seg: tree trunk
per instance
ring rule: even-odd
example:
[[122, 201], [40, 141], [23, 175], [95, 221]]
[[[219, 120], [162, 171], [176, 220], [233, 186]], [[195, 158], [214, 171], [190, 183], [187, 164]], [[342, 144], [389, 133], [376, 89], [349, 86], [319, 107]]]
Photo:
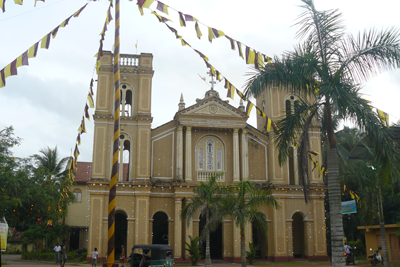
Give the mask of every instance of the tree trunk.
[[379, 197], [378, 195], [379, 207], [378, 205], [380, 216], [380, 227], [381, 241], [383, 261], [385, 267], [390, 267], [388, 252], [387, 242], [385, 229], [385, 225], [383, 211], [382, 199], [381, 190], [378, 184], [379, 189], [378, 187]]
[[332, 260], [332, 267], [344, 267], [345, 265], [344, 251], [343, 236], [343, 223], [341, 207], [341, 196], [339, 176], [339, 171], [337, 151], [336, 148], [329, 148], [327, 157], [328, 165], [328, 192], [329, 196], [330, 218], [331, 238]]
[[242, 222], [240, 225], [240, 229], [241, 245], [241, 257], [242, 267], [246, 267], [246, 259], [245, 236], [244, 225]]
[[[209, 232], [208, 227], [205, 228], [206, 244], [206, 248], [205, 263], [205, 267], [212, 266], [211, 262], [210, 251], [210, 236]], [[206, 225], [208, 225], [208, 215], [207, 213], [206, 221]]]

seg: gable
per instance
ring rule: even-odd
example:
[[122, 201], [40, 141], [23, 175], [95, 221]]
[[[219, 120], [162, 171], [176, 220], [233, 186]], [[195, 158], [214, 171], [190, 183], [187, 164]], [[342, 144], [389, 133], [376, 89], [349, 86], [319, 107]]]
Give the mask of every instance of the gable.
[[181, 115], [199, 115], [220, 116], [236, 118], [247, 118], [245, 114], [236, 108], [228, 104], [218, 100], [214, 99], [210, 99], [209, 101], [203, 101], [199, 103], [188, 108], [181, 112]]

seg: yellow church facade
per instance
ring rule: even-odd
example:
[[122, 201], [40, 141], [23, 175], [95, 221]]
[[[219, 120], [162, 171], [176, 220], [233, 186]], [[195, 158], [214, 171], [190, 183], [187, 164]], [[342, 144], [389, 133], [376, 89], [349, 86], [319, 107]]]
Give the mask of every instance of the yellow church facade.
[[[269, 188], [271, 193], [278, 201], [280, 209], [276, 210], [271, 207], [262, 208], [268, 219], [268, 235], [263, 234], [249, 222], [246, 227], [246, 244], [254, 241], [259, 258], [277, 261], [290, 261], [296, 258], [305, 258], [309, 260], [327, 260], [324, 206], [325, 193], [322, 178], [317, 171], [310, 172], [311, 192], [310, 202], [306, 205], [296, 169], [296, 147], [291, 148], [289, 161], [279, 167], [276, 148], [264, 130], [265, 121], [257, 121], [257, 129], [247, 123], [247, 117], [243, 106], [235, 107], [220, 98], [216, 91], [210, 89], [203, 99], [198, 99], [192, 105], [186, 106], [182, 96], [175, 115], [170, 121], [156, 128], [151, 128], [152, 118], [151, 108], [153, 70], [152, 66], [153, 58], [151, 54], [143, 53], [139, 55], [121, 55], [120, 156], [116, 197], [115, 236], [116, 255], [119, 256], [122, 244], [129, 251], [134, 244], [169, 244], [173, 247], [175, 260], [180, 261], [186, 259], [183, 241], [189, 241], [189, 235], [198, 236], [205, 224], [200, 214], [188, 223], [180, 219], [180, 210], [195, 194], [194, 189], [197, 184], [207, 181], [208, 177], [219, 174], [219, 182], [230, 185], [242, 180], [249, 180]], [[89, 252], [98, 247], [100, 257], [106, 257], [108, 232], [108, 198], [112, 161], [114, 98], [112, 53], [105, 50], [98, 76], [96, 100], [93, 153], [93, 159], [85, 189], [89, 205], [87, 225], [87, 246]], [[211, 233], [211, 259], [234, 261], [240, 259], [240, 239], [239, 230], [229, 218], [225, 218], [215, 232]], [[265, 94], [257, 100], [257, 105], [273, 120], [279, 118], [295, 105], [296, 96], [276, 90]], [[316, 125], [310, 133], [312, 149], [320, 153], [320, 130]], [[323, 162], [318, 155], [317, 161]]]

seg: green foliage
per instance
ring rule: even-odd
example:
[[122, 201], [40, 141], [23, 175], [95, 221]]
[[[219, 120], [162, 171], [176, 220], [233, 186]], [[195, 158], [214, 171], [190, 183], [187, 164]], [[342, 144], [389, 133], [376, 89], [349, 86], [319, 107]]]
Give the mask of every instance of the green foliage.
[[196, 266], [198, 261], [201, 257], [201, 247], [199, 243], [200, 237], [198, 236], [194, 238], [190, 235], [189, 234], [190, 243], [186, 242], [185, 241], [186, 248], [184, 249], [188, 252], [188, 256], [191, 260], [191, 262], [192, 266]]
[[253, 265], [253, 262], [256, 257], [257, 252], [257, 248], [254, 246], [253, 242], [250, 242], [249, 245], [249, 251], [246, 251], [246, 258], [249, 262], [250, 265]]
[[[354, 255], [358, 257], [358, 256], [365, 255], [366, 249], [365, 251], [365, 247], [363, 243], [360, 239], [357, 239], [357, 241], [349, 241], [348, 244], [353, 248], [354, 254]], [[354, 249], [355, 248], [357, 249]]]
[[18, 248], [10, 246], [7, 246], [7, 248], [5, 252], [3, 253], [6, 254], [21, 254], [21, 252]]

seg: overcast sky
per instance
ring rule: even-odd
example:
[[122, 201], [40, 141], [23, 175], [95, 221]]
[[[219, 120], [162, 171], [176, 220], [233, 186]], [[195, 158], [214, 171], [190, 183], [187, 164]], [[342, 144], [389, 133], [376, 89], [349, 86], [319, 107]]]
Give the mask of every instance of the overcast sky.
[[[36, 58], [29, 59], [29, 66], [18, 67], [18, 75], [7, 78], [7, 86], [0, 89], [0, 130], [11, 125], [15, 128], [15, 134], [23, 139], [22, 145], [14, 149], [14, 156], [24, 157], [37, 153], [41, 148], [58, 146], [62, 156], [70, 156], [75, 144], [78, 128], [82, 117], [91, 78], [97, 79], [94, 72], [95, 56], [99, 45], [99, 34], [103, 26], [109, 1], [101, 0], [89, 4], [78, 18], [71, 18], [68, 26], [60, 29], [55, 39], [51, 39], [49, 50], [40, 49]], [[179, 98], [182, 92], [187, 107], [195, 103], [195, 99], [203, 97], [210, 86], [198, 77], [206, 75], [207, 70], [203, 61], [191, 48], [181, 46], [180, 41], [146, 9], [141, 17], [135, 1], [121, 0], [121, 53], [136, 54], [135, 44], [138, 40], [137, 53], [152, 53], [154, 71], [152, 94], [152, 129], [171, 120], [178, 109]], [[291, 50], [298, 41], [295, 37], [296, 28], [291, 26], [303, 11], [300, 0], [287, 0], [283, 1], [261, 0], [234, 1], [230, 0], [163, 0], [165, 4], [186, 14], [192, 15], [208, 26], [221, 30], [231, 37], [269, 56], [280, 55], [286, 50]], [[0, 69], [7, 65], [85, 4], [85, 0], [69, 0], [38, 2], [35, 9], [32, 0], [24, 2], [23, 6], [16, 5], [11, 1], [6, 1], [6, 13], [0, 13]], [[392, 0], [369, 1], [363, 0], [314, 0], [318, 10], [338, 8], [342, 13], [347, 32], [355, 35], [361, 30], [373, 28], [378, 30], [394, 27], [400, 28], [398, 13], [400, 3]], [[196, 37], [193, 22], [187, 22], [187, 28], [180, 27], [177, 13], [170, 9], [169, 16], [158, 12], [172, 20], [171, 26], [193, 47], [209, 57], [209, 62], [237, 87], [242, 87], [248, 77], [249, 68], [239, 56], [237, 50], [232, 51], [228, 40], [224, 37], [208, 42], [206, 27], [199, 25], [204, 35], [200, 41]], [[390, 114], [390, 121], [394, 122], [400, 120], [400, 70], [394, 70], [376, 76], [363, 85], [365, 98], [372, 101], [372, 105]], [[93, 135], [93, 118], [87, 125], [88, 134], [83, 134], [79, 161], [92, 161]], [[112, 50], [114, 35], [113, 20], [104, 43], [104, 50]], [[215, 86], [222, 99], [226, 99], [226, 91], [222, 82]], [[248, 122], [255, 126], [256, 114], [253, 110]], [[237, 107], [239, 103], [237, 97], [229, 103]], [[155, 1], [150, 9], [156, 10]]]

